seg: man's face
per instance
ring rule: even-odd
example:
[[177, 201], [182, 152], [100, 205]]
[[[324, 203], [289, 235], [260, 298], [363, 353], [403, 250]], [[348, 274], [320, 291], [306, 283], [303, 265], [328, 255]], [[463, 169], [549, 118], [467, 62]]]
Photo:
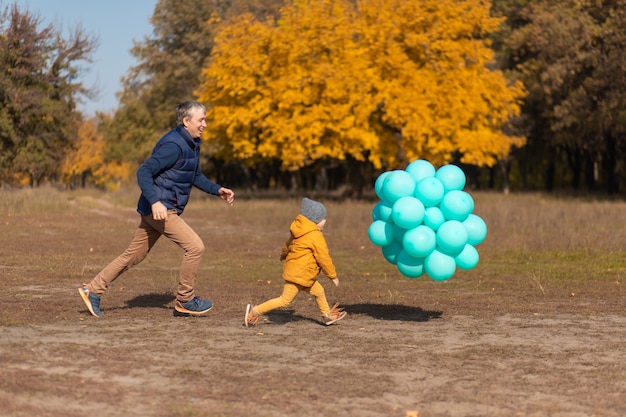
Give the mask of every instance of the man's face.
[[200, 138], [203, 131], [206, 127], [206, 113], [200, 109], [196, 109], [191, 115], [190, 117], [183, 119], [183, 125], [188, 131], [193, 138]]

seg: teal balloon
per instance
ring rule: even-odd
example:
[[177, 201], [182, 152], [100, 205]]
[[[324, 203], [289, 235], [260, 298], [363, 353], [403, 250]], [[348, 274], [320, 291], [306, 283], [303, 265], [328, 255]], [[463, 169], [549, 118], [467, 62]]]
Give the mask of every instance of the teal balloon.
[[453, 190], [461, 190], [465, 187], [466, 181], [466, 177], [462, 169], [455, 165], [449, 164], [441, 167], [435, 172], [435, 177], [441, 181], [443, 185], [446, 192]]
[[429, 177], [423, 179], [416, 183], [415, 193], [415, 197], [419, 199], [423, 203], [425, 207], [429, 207], [436, 206], [440, 203], [444, 195], [444, 189], [443, 185], [440, 180], [434, 177]]
[[424, 266], [424, 258], [416, 258], [409, 255], [406, 251], [402, 250], [398, 254], [396, 258], [396, 265], [399, 271], [405, 276], [409, 278], [417, 278], [423, 275], [425, 271]]
[[425, 272], [435, 281], [444, 281], [452, 277], [456, 270], [456, 266], [455, 259], [452, 257], [435, 249], [430, 255], [425, 258], [424, 265]]
[[391, 171], [385, 171], [378, 176], [375, 182], [375, 192], [377, 196], [378, 196], [380, 200], [385, 200], [385, 198], [383, 190], [384, 181], [387, 176], [391, 174]]
[[395, 224], [405, 229], [410, 229], [416, 227], [421, 224], [425, 213], [425, 208], [422, 202], [416, 198], [411, 196], [407, 196], [399, 199], [393, 204], [392, 209], [391, 218]]
[[483, 219], [478, 216], [474, 214], [471, 214], [462, 222], [467, 231], [468, 235], [468, 244], [473, 245], [477, 245], [483, 242], [486, 237], [487, 233], [487, 227]]
[[386, 201], [379, 201], [374, 207], [372, 211], [372, 218], [375, 222], [375, 220], [382, 220], [386, 222], [391, 218], [392, 204]]
[[394, 241], [396, 241], [400, 243], [403, 241], [404, 234], [406, 233], [407, 229], [401, 227], [394, 223], [393, 226], [393, 237]]
[[463, 250], [454, 258], [456, 265], [459, 269], [468, 270], [472, 269], [478, 264], [479, 260], [479, 256], [478, 252], [475, 247], [469, 244], [466, 244]]
[[463, 221], [474, 211], [474, 201], [470, 194], [464, 191], [454, 190], [448, 192], [444, 195], [440, 205], [440, 208], [444, 216], [448, 220], [454, 220]]
[[371, 212], [373, 222], [374, 221], [377, 220], [382, 220], [380, 216], [379, 207], [380, 202], [376, 204], [372, 210], [372, 214]]
[[436, 247], [436, 234], [432, 229], [424, 225], [421, 225], [406, 232], [403, 237], [402, 245], [406, 253], [417, 258], [424, 258], [430, 254]]
[[376, 220], [369, 226], [368, 231], [368, 235], [370, 240], [374, 245], [381, 246], [385, 246], [390, 244], [393, 240], [393, 223], [385, 222], [381, 220]]
[[397, 241], [392, 241], [390, 244], [382, 247], [382, 253], [385, 259], [390, 263], [395, 265], [396, 263], [397, 255], [404, 249], [401, 243]]
[[435, 176], [436, 170], [433, 165], [429, 162], [425, 160], [420, 159], [412, 162], [407, 166], [406, 170], [413, 178], [416, 183], [426, 178]]
[[463, 250], [468, 241], [468, 236], [467, 231], [461, 222], [454, 220], [449, 220], [440, 226], [436, 233], [436, 237], [437, 247], [444, 253], [455, 256]]
[[426, 207], [423, 223], [434, 231], [437, 231], [440, 226], [446, 221], [445, 217], [441, 211], [440, 207]]
[[402, 170], [394, 170], [384, 178], [382, 186], [382, 194], [386, 197], [383, 199], [394, 203], [402, 197], [413, 196], [415, 188], [415, 182], [409, 173]]

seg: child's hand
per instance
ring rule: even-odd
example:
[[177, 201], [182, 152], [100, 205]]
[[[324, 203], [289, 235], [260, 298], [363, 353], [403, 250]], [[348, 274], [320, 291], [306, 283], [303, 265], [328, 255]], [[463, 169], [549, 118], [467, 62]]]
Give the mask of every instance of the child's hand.
[[336, 285], [334, 286], [339, 286], [339, 282], [338, 278], [333, 279], [331, 281]]

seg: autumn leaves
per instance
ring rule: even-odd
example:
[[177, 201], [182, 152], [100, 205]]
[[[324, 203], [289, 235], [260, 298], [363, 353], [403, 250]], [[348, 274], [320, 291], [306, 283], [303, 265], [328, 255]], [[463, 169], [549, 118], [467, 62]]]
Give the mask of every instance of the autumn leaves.
[[324, 1], [296, 1], [284, 8], [279, 20], [260, 21], [249, 15], [242, 16], [217, 34], [209, 66], [203, 72], [205, 78], [197, 92], [201, 101], [211, 103], [207, 140], [218, 146], [220, 157], [243, 160], [280, 159], [284, 168], [297, 168], [317, 159], [344, 159], [348, 154], [358, 160], [368, 159], [375, 167], [399, 165], [422, 157], [439, 165], [448, 162], [453, 154], [461, 154], [461, 162], [488, 167], [508, 154], [513, 146], [523, 146], [524, 138], [507, 136], [501, 131], [511, 118], [519, 114], [519, 104], [525, 92], [520, 84], [508, 82], [501, 72], [488, 68], [494, 56], [486, 37], [497, 28], [501, 21], [489, 15], [489, 3], [477, 0], [389, 0], [363, 0], [355, 3], [347, 0]]

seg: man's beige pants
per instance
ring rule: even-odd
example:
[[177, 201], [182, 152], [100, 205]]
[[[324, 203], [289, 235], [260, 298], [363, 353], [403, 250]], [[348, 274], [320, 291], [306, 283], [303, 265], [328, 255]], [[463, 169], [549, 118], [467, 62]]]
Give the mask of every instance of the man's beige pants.
[[106, 291], [111, 283], [127, 270], [144, 259], [161, 235], [164, 235], [184, 250], [184, 255], [180, 269], [177, 299], [182, 303], [190, 301], [194, 296], [194, 287], [198, 270], [205, 248], [201, 239], [185, 221], [179, 216], [175, 210], [170, 210], [166, 220], [155, 221], [151, 215], [141, 216], [141, 222], [131, 242], [125, 252], [110, 263], [99, 273], [92, 280], [87, 286], [90, 293], [101, 295]]

